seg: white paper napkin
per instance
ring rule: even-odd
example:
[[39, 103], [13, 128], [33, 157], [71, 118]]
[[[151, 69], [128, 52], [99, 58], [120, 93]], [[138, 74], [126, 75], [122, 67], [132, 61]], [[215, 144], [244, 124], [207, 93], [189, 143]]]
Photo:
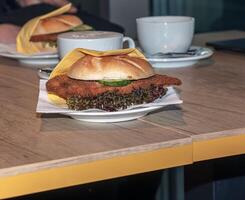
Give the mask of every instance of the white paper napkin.
[[[48, 99], [46, 88], [45, 83], [46, 85], [47, 80], [40, 80], [39, 95], [36, 111], [36, 112], [41, 113], [73, 113], [78, 112], [76, 113], [87, 112], [95, 111], [100, 112], [107, 112], [97, 109], [91, 109], [87, 110], [79, 111], [70, 110], [66, 108], [62, 108], [52, 104]], [[180, 104], [184, 102], [179, 98], [179, 97], [177, 93], [173, 87], [168, 87], [168, 90], [165, 96], [161, 98], [156, 99], [155, 101], [151, 103], [138, 105], [132, 106], [126, 109], [127, 110], [136, 109], [134, 108], [151, 107], [160, 106], [160, 107], [169, 105]]]

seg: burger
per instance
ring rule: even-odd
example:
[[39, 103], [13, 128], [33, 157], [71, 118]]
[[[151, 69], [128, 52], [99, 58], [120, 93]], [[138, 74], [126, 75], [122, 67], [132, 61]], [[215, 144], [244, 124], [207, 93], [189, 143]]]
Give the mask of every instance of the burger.
[[77, 16], [69, 14], [65, 14], [71, 9], [72, 4], [66, 4], [66, 5], [51, 12], [31, 19], [23, 25], [16, 38], [16, 52], [23, 54], [32, 55], [42, 53], [56, 53], [57, 51], [56, 45], [57, 35], [63, 32], [81, 30], [89, 30], [93, 28], [83, 23]]
[[151, 65], [146, 60], [142, 58], [125, 55], [97, 56], [86, 55], [85, 56], [77, 60], [66, 72], [53, 77], [47, 81], [46, 86], [48, 94], [64, 102], [69, 109], [75, 110], [98, 109], [109, 111], [116, 111], [128, 108], [130, 106], [140, 104], [149, 103], [165, 95], [167, 91], [167, 87], [173, 85], [180, 85], [181, 81], [177, 78], [172, 77], [165, 75], [160, 75], [155, 73]]
[[76, 31], [90, 30], [93, 29], [89, 26], [84, 24], [83, 23], [80, 18], [74, 15], [62, 14], [64, 15], [60, 15], [43, 19], [39, 22], [33, 34], [30, 39], [31, 42], [41, 42], [44, 47], [52, 47], [56, 48], [57, 46], [57, 38], [58, 34], [65, 32]]

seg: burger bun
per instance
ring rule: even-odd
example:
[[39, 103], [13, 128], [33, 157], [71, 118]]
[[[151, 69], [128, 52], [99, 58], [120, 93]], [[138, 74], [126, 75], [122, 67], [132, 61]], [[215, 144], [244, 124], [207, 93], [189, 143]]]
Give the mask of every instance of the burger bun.
[[135, 80], [147, 78], [155, 74], [153, 69], [149, 62], [141, 58], [131, 57], [127, 55], [107, 56], [97, 57], [89, 55], [85, 55], [85, 56], [81, 58], [71, 66], [67, 74], [71, 78], [81, 80]]
[[58, 15], [60, 16], [51, 17], [40, 20], [40, 21], [35, 30], [33, 34], [33, 35], [48, 34], [60, 32], [66, 31], [70, 29], [83, 23], [77, 16], [73, 15]]

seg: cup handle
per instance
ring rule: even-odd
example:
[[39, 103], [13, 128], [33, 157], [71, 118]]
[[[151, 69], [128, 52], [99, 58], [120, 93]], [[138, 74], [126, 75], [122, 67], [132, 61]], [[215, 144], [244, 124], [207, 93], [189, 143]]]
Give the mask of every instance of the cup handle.
[[129, 37], [123, 37], [123, 44], [124, 42], [128, 42], [129, 49], [130, 48], [135, 48], [135, 43], [133, 39]]

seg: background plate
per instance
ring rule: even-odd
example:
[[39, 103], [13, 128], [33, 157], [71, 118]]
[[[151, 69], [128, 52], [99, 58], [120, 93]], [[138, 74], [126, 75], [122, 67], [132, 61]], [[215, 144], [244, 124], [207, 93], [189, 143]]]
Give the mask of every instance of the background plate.
[[59, 59], [58, 54], [46, 54], [34, 55], [30, 56], [28, 55], [14, 54], [6, 52], [0, 52], [0, 56], [8, 58], [16, 59], [17, 60], [21, 63], [30, 66], [39, 66], [37, 67], [44, 66], [51, 66], [56, 65], [59, 61]]
[[192, 46], [191, 49], [197, 49], [198, 53], [198, 54], [191, 56], [186, 57], [170, 58], [154, 58], [148, 57], [147, 60], [151, 63], [153, 67], [160, 68], [173, 68], [190, 66], [195, 64], [202, 59], [208, 58], [212, 56], [213, 55], [213, 51], [211, 49], [204, 47], [202, 47]]

